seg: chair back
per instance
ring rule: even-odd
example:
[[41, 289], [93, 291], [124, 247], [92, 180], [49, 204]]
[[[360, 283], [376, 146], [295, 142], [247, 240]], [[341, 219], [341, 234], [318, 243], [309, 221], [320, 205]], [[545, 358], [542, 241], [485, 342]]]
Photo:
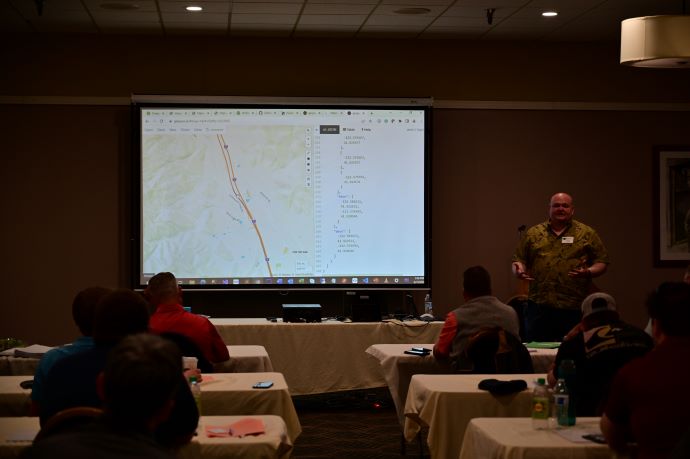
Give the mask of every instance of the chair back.
[[530, 353], [519, 339], [501, 327], [487, 327], [480, 330], [470, 337], [465, 351], [468, 358], [473, 364], [472, 374], [509, 374], [534, 373]]
[[182, 356], [193, 357], [197, 357], [197, 368], [203, 373], [213, 373], [214, 371], [213, 364], [209, 361], [208, 361], [199, 348], [193, 341], [186, 336], [178, 333], [167, 332], [159, 334], [160, 336], [176, 344], [180, 351]]
[[78, 406], [65, 409], [56, 413], [48, 419], [34, 438], [34, 443], [45, 438], [61, 432], [67, 432], [80, 426], [88, 423], [102, 416], [104, 411], [99, 408], [84, 406]]

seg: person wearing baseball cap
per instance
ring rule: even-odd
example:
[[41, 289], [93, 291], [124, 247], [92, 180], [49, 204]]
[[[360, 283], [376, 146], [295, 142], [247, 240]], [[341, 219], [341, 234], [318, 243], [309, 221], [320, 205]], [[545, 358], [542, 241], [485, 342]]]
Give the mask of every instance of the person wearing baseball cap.
[[599, 292], [588, 295], [582, 302], [582, 322], [561, 342], [554, 364], [548, 374], [549, 384], [554, 385], [558, 377], [558, 370], [563, 360], [574, 360], [576, 374], [574, 387], [568, 387], [575, 405], [577, 416], [597, 416], [601, 415], [608, 393], [609, 386], [618, 369], [633, 359], [646, 354], [653, 346], [653, 341], [643, 330], [628, 324], [621, 320], [617, 311], [615, 299], [607, 293]]

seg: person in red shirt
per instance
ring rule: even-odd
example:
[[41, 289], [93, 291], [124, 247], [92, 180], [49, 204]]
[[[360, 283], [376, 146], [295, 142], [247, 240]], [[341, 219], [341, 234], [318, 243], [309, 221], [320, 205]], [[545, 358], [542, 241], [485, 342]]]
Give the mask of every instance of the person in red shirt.
[[166, 335], [174, 334], [183, 336], [195, 344], [198, 349], [208, 362], [215, 364], [221, 362], [227, 361], [230, 357], [226, 346], [213, 324], [205, 317], [185, 311], [181, 305], [182, 299], [181, 290], [174, 275], [169, 272], [161, 272], [152, 277], [149, 281], [145, 293], [151, 305], [155, 310], [150, 319], [149, 324], [150, 331], [157, 334]]
[[690, 427], [690, 393], [687, 389], [690, 376], [690, 331], [690, 285], [682, 282], [664, 282], [647, 299], [648, 314], [652, 319], [653, 336], [656, 343], [655, 348], [643, 356], [632, 361], [621, 368], [614, 378], [601, 422], [601, 429], [610, 447], [618, 452], [626, 452], [632, 442], [636, 445], [636, 457], [640, 459], [659, 459], [671, 457], [671, 453], [687, 433]]

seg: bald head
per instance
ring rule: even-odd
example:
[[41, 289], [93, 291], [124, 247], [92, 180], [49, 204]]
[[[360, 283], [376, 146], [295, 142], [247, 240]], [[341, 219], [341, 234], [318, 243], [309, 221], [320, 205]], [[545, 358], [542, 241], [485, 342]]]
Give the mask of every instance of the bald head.
[[550, 200], [549, 207], [549, 218], [553, 226], [563, 226], [568, 224], [572, 218], [574, 211], [573, 200], [571, 196], [566, 193], [560, 192], [553, 195]]

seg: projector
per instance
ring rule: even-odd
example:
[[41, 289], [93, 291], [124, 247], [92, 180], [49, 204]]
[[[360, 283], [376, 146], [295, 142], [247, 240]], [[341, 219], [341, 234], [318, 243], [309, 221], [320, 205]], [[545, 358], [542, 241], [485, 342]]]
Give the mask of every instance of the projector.
[[321, 322], [321, 304], [282, 304], [283, 314], [283, 322], [308, 323], [314, 323]]

